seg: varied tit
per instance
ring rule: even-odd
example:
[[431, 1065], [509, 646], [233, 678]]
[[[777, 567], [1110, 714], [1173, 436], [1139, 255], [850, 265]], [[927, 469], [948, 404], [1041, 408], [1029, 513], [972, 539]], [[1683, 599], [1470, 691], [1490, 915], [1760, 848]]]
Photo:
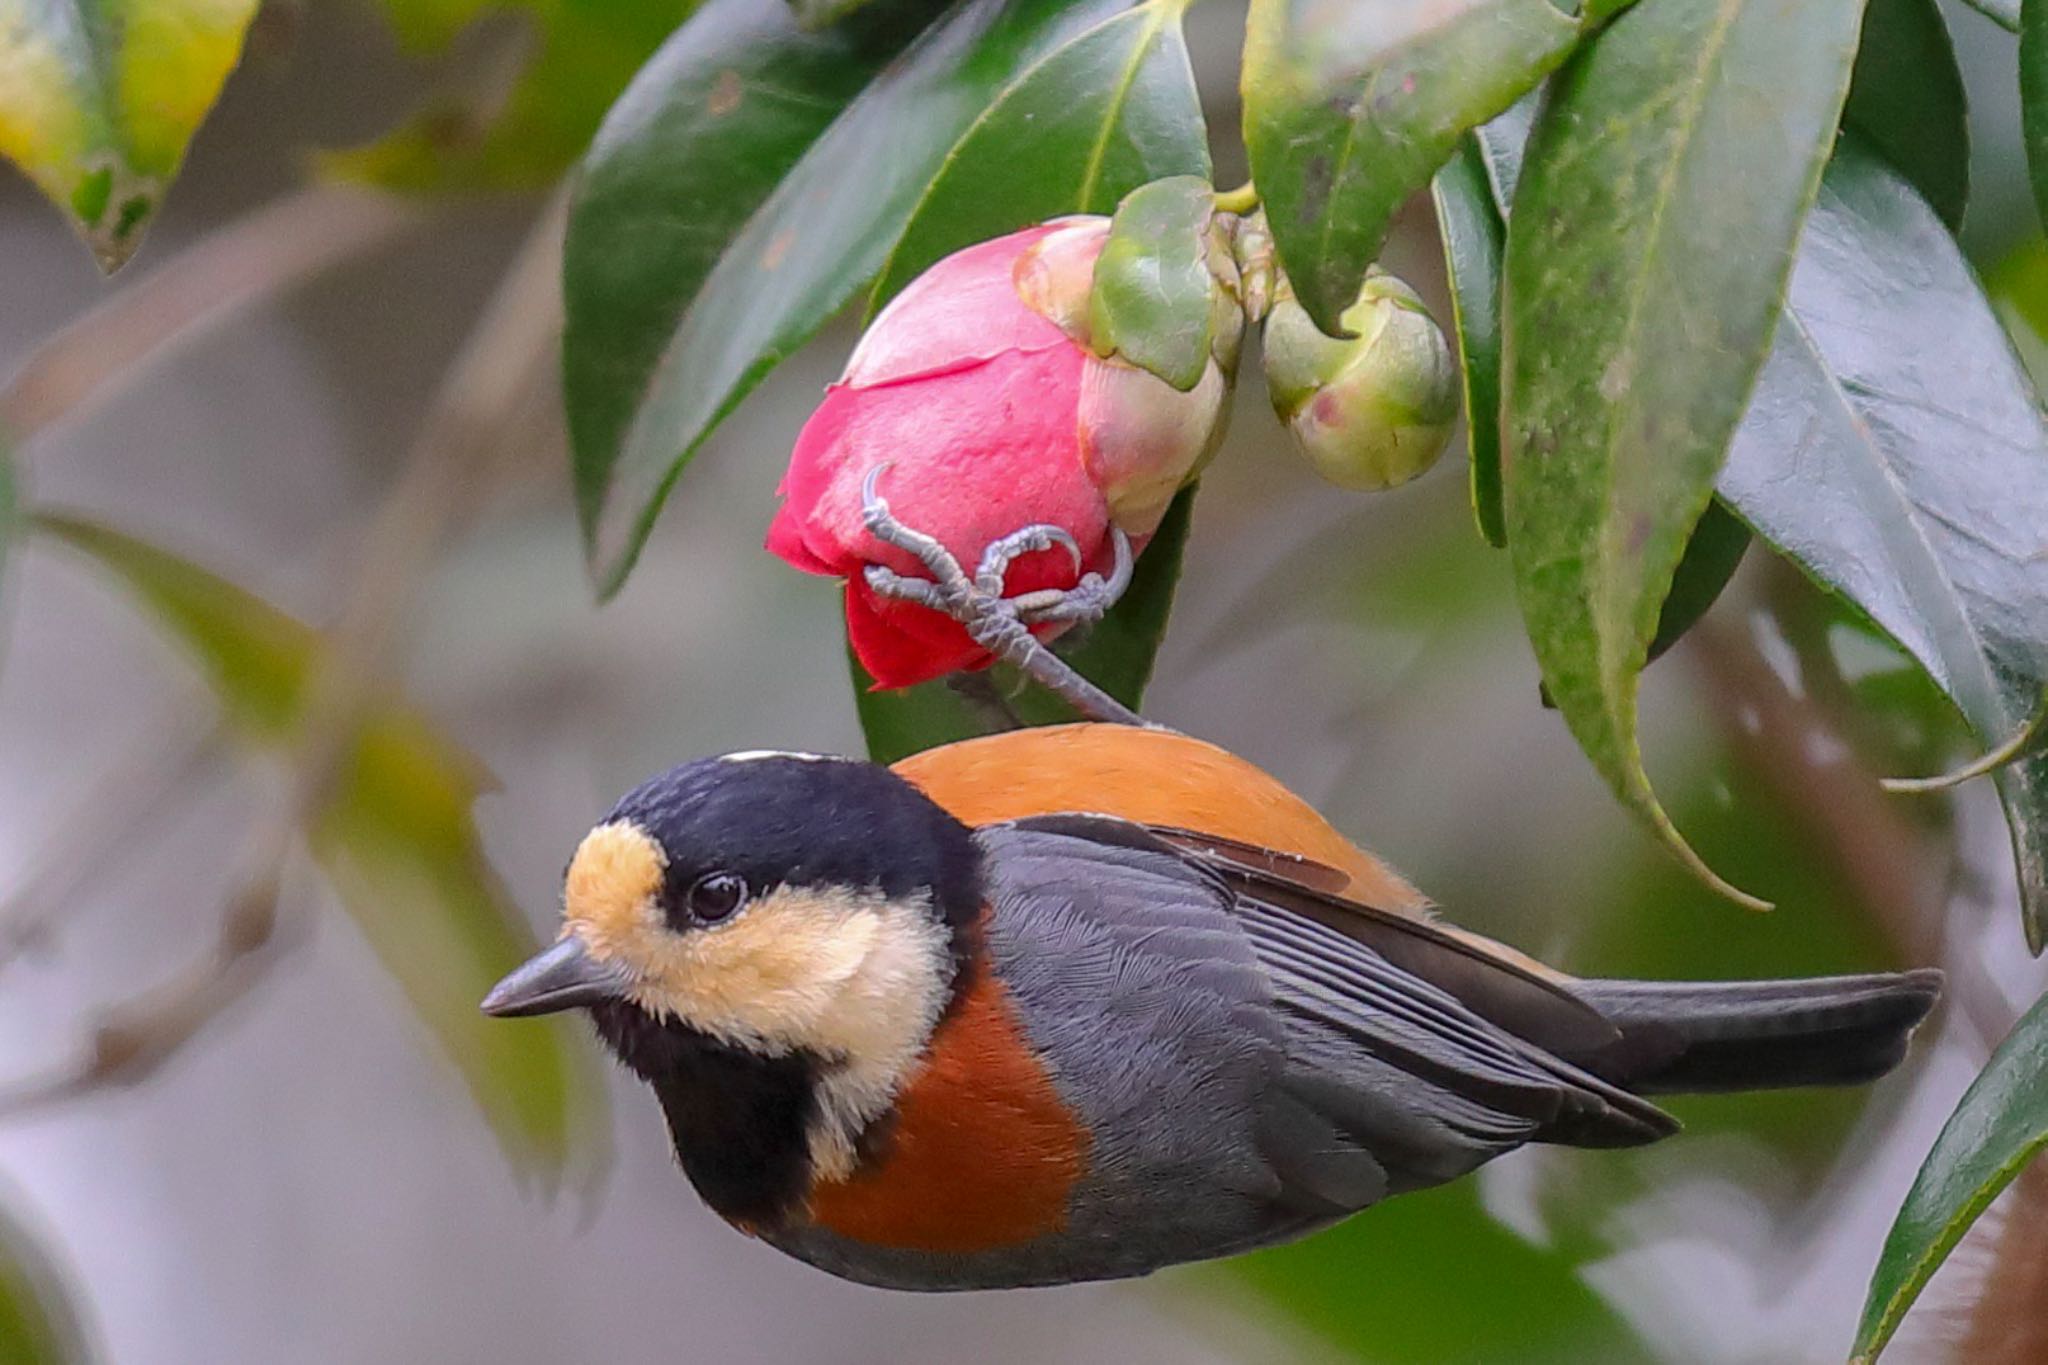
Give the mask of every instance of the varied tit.
[[1677, 1127], [1645, 1094], [1864, 1082], [1893, 1068], [1941, 988], [1936, 971], [1753, 983], [1672, 984], [1573, 979], [1434, 919], [1416, 891], [1262, 771], [1208, 744], [1160, 729], [1084, 724], [1010, 732], [935, 749], [889, 769], [857, 761], [755, 752], [685, 764], [627, 795], [583, 841], [568, 869], [561, 939], [495, 988], [483, 1008], [501, 1016], [587, 1008], [606, 1044], [657, 1093], [683, 1170], [706, 1202], [733, 1225], [838, 1276], [899, 1289], [963, 1290], [1124, 1277], [1303, 1236], [1389, 1196], [1449, 1181], [1528, 1142], [1605, 1148], [1650, 1143]]

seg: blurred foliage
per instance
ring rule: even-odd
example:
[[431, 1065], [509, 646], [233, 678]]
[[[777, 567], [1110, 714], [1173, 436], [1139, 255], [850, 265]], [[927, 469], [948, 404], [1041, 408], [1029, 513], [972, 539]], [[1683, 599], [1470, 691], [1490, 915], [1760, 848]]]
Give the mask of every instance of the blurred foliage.
[[649, 54], [695, 9], [697, 0], [380, 0], [406, 50], [421, 57], [444, 53], [471, 30], [487, 49], [464, 78], [452, 81], [393, 131], [370, 145], [324, 154], [320, 163], [329, 173], [410, 191], [463, 191], [542, 188], [550, 184], [581, 156], [609, 106]]
[[1390, 1200], [1306, 1240], [1257, 1252], [1230, 1262], [1229, 1272], [1300, 1325], [1356, 1361], [1385, 1365], [1577, 1365], [1582, 1362], [1618, 1365], [1655, 1359], [1653, 1353], [1577, 1274], [1580, 1267], [1606, 1251], [1590, 1241], [1534, 1246], [1496, 1222], [1483, 1209], [1477, 1182], [1468, 1180]]
[[1960, 225], [1969, 192], [1970, 146], [1966, 91], [1953, 46], [1937, 0], [1868, 0], [1843, 123], [1910, 181], [1952, 231]]
[[[590, 1048], [571, 1019], [498, 1022], [482, 1016], [476, 1004], [495, 981], [537, 949], [537, 941], [483, 855], [469, 811], [486, 778], [473, 759], [435, 731], [419, 713], [388, 697], [369, 710], [321, 813], [306, 832], [315, 857], [427, 1028], [454, 1063], [515, 1166], [553, 1180], [602, 1125], [601, 1091], [592, 1073]], [[166, 551], [92, 522], [45, 513], [34, 526], [111, 573], [200, 664], [231, 723], [253, 742], [289, 755], [302, 730], [310, 687], [329, 657], [319, 634], [247, 592]]]
[[118, 269], [137, 247], [185, 153], [188, 142], [240, 57], [244, 36], [259, 0], [0, 0], [0, 155], [12, 160], [68, 215], [106, 271]]
[[81, 1322], [62, 1279], [37, 1237], [21, 1224], [4, 1200], [0, 1202], [0, 1365], [82, 1365], [92, 1357]]

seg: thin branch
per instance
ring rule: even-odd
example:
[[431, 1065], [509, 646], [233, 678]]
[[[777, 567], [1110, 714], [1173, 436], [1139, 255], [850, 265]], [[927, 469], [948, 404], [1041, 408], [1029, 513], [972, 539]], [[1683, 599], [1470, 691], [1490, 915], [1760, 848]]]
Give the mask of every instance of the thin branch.
[[56, 925], [92, 878], [106, 875], [146, 842], [151, 830], [182, 809], [187, 787], [218, 763], [223, 751], [223, 730], [217, 723], [194, 731], [170, 722], [163, 728], [170, 733], [132, 753], [94, 784], [56, 833], [40, 842], [35, 863], [0, 905], [0, 973], [26, 954], [45, 948]]
[[245, 879], [228, 900], [215, 953], [147, 995], [109, 1010], [94, 1032], [94, 1043], [84, 1062], [0, 1094], [0, 1117], [11, 1116], [98, 1088], [145, 1079], [247, 989], [258, 976], [279, 924], [280, 891], [293, 848], [327, 805], [369, 705], [375, 700], [407, 605], [449, 535], [493, 487], [509, 442], [502, 439], [522, 396], [552, 361], [562, 316], [557, 273], [566, 202], [559, 194], [535, 226], [458, 355], [366, 540], [357, 579], [332, 637], [325, 668], [308, 680], [304, 728], [287, 766], [288, 794], [253, 838]]
[[133, 285], [116, 292], [43, 343], [0, 391], [0, 428], [18, 444], [143, 375], [152, 363], [218, 328], [252, 306], [343, 261], [371, 251], [426, 220], [427, 214], [408, 201], [351, 186], [317, 185], [280, 198], [203, 237]]
[[215, 950], [209, 957], [147, 993], [108, 1008], [95, 1026], [83, 1058], [50, 1074], [0, 1090], [0, 1119], [13, 1118], [101, 1089], [131, 1086], [146, 1080], [206, 1025], [261, 978], [259, 953], [271, 942], [278, 924], [282, 874], [252, 878], [237, 891], [226, 908]]

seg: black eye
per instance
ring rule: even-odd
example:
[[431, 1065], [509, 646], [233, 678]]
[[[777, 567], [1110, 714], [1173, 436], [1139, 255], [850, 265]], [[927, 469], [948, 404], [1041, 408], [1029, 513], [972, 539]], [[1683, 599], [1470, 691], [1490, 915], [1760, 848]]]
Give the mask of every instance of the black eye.
[[713, 872], [696, 879], [685, 895], [686, 908], [694, 919], [702, 923], [713, 923], [727, 918], [744, 905], [748, 896], [748, 886], [740, 876], [727, 872]]

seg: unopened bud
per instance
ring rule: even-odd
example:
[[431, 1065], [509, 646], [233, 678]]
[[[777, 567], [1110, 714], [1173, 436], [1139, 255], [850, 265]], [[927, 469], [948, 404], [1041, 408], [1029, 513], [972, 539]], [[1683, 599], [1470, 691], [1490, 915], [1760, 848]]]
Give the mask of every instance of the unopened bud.
[[1416, 293], [1398, 278], [1375, 269], [1367, 276], [1357, 300], [1339, 319], [1353, 338], [1333, 338], [1319, 331], [1281, 278], [1264, 331], [1264, 362], [1271, 403], [1302, 451], [1327, 481], [1352, 489], [1385, 489], [1404, 483], [1429, 469], [1444, 451], [1458, 412], [1458, 385], [1448, 343]]

